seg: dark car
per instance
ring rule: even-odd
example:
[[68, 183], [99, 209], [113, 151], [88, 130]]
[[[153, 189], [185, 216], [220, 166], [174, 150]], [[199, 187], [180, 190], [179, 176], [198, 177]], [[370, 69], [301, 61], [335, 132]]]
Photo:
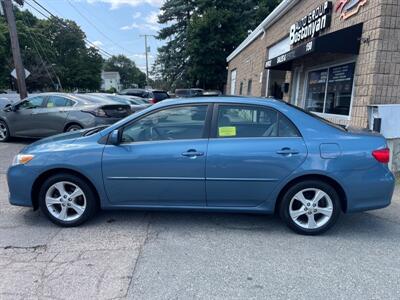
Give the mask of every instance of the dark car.
[[134, 96], [149, 100], [149, 103], [153, 104], [157, 103], [166, 99], [169, 99], [170, 97], [167, 92], [162, 90], [148, 89], [126, 89], [122, 91], [121, 90], [120, 95]]
[[33, 96], [14, 104], [10, 104], [0, 111], [0, 142], [5, 142], [11, 137], [18, 137], [39, 138], [46, 137], [65, 132], [74, 131], [104, 125], [110, 125], [130, 115], [131, 111], [130, 106], [125, 104], [120, 104], [110, 100], [88, 96], [71, 94], [55, 93], [46, 93]]
[[203, 96], [205, 90], [197, 88], [192, 88], [190, 89], [176, 89], [175, 92], [175, 96], [178, 98], [186, 98], [195, 97], [199, 97]]
[[91, 96], [104, 98], [118, 103], [130, 105], [132, 113], [143, 110], [151, 105], [141, 98], [132, 96], [128, 96], [116, 95], [104, 93], [90, 93]]

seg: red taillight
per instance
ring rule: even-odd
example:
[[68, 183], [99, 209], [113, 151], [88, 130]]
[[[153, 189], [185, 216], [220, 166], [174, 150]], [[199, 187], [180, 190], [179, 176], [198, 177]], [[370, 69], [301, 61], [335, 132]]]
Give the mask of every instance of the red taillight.
[[150, 100], [151, 105], [152, 104], [156, 104], [156, 100], [157, 99], [153, 98], [151, 99]]
[[390, 149], [386, 148], [385, 149], [377, 150], [373, 151], [372, 154], [373, 156], [378, 162], [386, 164], [389, 163], [390, 159]]

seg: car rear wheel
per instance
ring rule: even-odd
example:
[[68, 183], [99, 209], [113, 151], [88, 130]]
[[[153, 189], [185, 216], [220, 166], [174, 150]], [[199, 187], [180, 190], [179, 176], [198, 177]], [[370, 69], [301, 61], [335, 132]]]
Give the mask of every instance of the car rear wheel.
[[71, 132], [78, 131], [83, 129], [80, 125], [74, 124], [69, 126], [68, 126], [65, 132]]
[[0, 120], [0, 142], [7, 142], [9, 140], [10, 136], [9, 129], [6, 123], [2, 120]]
[[82, 179], [76, 176], [68, 174], [61, 174], [50, 177], [46, 180], [42, 186], [39, 195], [39, 205], [44, 214], [55, 224], [65, 227], [72, 227], [80, 225], [89, 219], [95, 214], [97, 207], [96, 197], [91, 187]]
[[340, 214], [341, 208], [339, 197], [334, 188], [328, 184], [322, 181], [305, 181], [297, 184], [292, 187], [285, 193], [280, 206], [280, 216], [288, 226], [288, 227], [298, 233], [306, 235], [317, 235], [325, 232], [335, 224]]

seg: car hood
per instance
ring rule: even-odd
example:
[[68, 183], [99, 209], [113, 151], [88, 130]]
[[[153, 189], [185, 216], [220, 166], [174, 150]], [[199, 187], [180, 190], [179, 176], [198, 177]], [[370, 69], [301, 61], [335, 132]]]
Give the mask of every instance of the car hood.
[[31, 144], [24, 148], [21, 152], [22, 153], [29, 153], [40, 152], [45, 150], [47, 151], [53, 149], [61, 149], [63, 144], [71, 144], [75, 142], [75, 140], [81, 137], [84, 130], [80, 130], [82, 131], [76, 131], [68, 133], [65, 133], [42, 139]]

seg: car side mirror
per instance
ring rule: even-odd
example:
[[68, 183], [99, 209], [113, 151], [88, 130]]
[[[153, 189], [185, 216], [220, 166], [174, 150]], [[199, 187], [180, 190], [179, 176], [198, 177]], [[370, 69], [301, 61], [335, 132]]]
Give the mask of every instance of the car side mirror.
[[16, 107], [15, 106], [11, 104], [7, 104], [4, 108], [3, 110], [6, 112], [13, 112], [11, 111], [15, 112], [16, 111]]
[[121, 140], [121, 135], [119, 130], [113, 130], [109, 136], [108, 143], [108, 144], [118, 146], [120, 144]]

